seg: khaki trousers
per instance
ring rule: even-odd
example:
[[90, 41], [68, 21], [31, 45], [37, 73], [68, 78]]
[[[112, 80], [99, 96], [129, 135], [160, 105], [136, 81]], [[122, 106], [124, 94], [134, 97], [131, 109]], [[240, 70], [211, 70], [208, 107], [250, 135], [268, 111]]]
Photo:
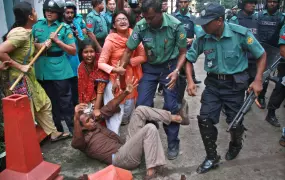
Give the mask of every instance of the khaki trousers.
[[164, 165], [166, 164], [164, 152], [158, 130], [154, 124], [150, 123], [146, 125], [146, 121], [152, 121], [157, 122], [161, 121], [166, 124], [170, 124], [171, 120], [171, 113], [167, 111], [159, 109], [143, 106], [138, 106], [134, 111], [130, 119], [130, 123], [128, 127], [128, 134], [127, 141], [118, 151], [113, 159], [113, 165], [119, 167], [126, 169], [133, 169], [137, 167], [141, 162], [142, 157], [144, 152], [145, 156], [146, 167], [147, 169], [151, 168]]
[[52, 107], [50, 99], [47, 96], [45, 97], [49, 99], [46, 100], [46, 104], [38, 111], [35, 111], [34, 105], [31, 99], [30, 102], [31, 110], [33, 118], [33, 119], [37, 121], [37, 122], [43, 129], [47, 135], [51, 135], [49, 134], [53, 133], [57, 132], [57, 130], [54, 123], [52, 115]]

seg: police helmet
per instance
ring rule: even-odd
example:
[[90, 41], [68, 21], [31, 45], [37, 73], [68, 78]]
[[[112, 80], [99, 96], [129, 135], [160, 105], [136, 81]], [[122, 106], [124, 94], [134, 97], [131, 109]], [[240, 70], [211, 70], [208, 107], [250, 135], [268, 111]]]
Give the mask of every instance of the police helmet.
[[74, 9], [74, 13], [76, 17], [76, 14], [77, 8], [75, 3], [69, 0], [65, 2], [65, 7], [68, 8], [73, 8]]
[[139, 0], [128, 0], [128, 3], [131, 8], [137, 8], [139, 5]]
[[[277, 7], [279, 10], [280, 6], [280, 0], [278, 0], [278, 5]], [[265, 7], [266, 10], [267, 8], [267, 4], [268, 0], [266, 0]]]
[[256, 4], [257, 4], [257, 0], [239, 0], [238, 3], [238, 8], [240, 9], [244, 9], [245, 4], [248, 3], [252, 2]]
[[65, 2], [64, 0], [46, 0], [43, 5], [43, 9], [44, 11], [46, 10], [50, 10], [55, 12], [62, 13], [64, 12]]
[[52, 11], [57, 12], [59, 17], [58, 18], [58, 19], [60, 22], [63, 21], [63, 16], [65, 4], [65, 1], [63, 0], [46, 0], [43, 5], [43, 13], [45, 18], [46, 18], [45, 11], [48, 10]]

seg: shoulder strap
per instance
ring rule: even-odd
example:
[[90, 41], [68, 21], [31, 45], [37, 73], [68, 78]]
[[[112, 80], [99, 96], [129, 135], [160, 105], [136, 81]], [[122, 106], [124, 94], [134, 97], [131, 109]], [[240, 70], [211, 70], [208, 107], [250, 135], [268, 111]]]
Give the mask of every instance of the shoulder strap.
[[32, 39], [32, 33], [30, 36], [30, 46], [29, 50], [27, 54], [24, 58], [23, 64], [25, 65], [26, 64], [31, 52], [32, 46], [31, 47]]

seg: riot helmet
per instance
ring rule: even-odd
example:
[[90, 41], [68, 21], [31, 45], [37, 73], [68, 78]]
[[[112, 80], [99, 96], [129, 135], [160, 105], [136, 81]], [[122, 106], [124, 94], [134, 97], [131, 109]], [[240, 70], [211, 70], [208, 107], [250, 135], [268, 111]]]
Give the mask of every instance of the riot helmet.
[[46, 19], [45, 12], [47, 10], [51, 10], [49, 11], [57, 12], [59, 16], [59, 21], [62, 21], [63, 17], [64, 9], [65, 5], [65, 1], [63, 0], [46, 0], [43, 5], [43, 10], [44, 16]]
[[77, 12], [77, 8], [75, 3], [69, 0], [65, 2], [65, 8], [73, 8], [74, 10], [74, 16], [76, 17]]
[[[265, 5], [265, 9], [269, 8], [267, 6], [268, 0], [266, 0]], [[277, 9], [281, 8], [280, 7], [280, 0], [278, 0], [278, 4]]]

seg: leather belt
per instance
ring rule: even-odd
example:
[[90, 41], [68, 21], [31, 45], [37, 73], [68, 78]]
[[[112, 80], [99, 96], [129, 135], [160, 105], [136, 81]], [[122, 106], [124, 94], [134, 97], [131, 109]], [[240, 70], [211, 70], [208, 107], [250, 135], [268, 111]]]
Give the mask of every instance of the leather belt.
[[210, 77], [220, 80], [233, 80], [233, 75], [221, 74], [208, 73], [207, 75]]
[[43, 52], [42, 55], [42, 56], [53, 57], [59, 57], [63, 55], [64, 54], [63, 51], [53, 51], [55, 52], [45, 51], [47, 52]]

